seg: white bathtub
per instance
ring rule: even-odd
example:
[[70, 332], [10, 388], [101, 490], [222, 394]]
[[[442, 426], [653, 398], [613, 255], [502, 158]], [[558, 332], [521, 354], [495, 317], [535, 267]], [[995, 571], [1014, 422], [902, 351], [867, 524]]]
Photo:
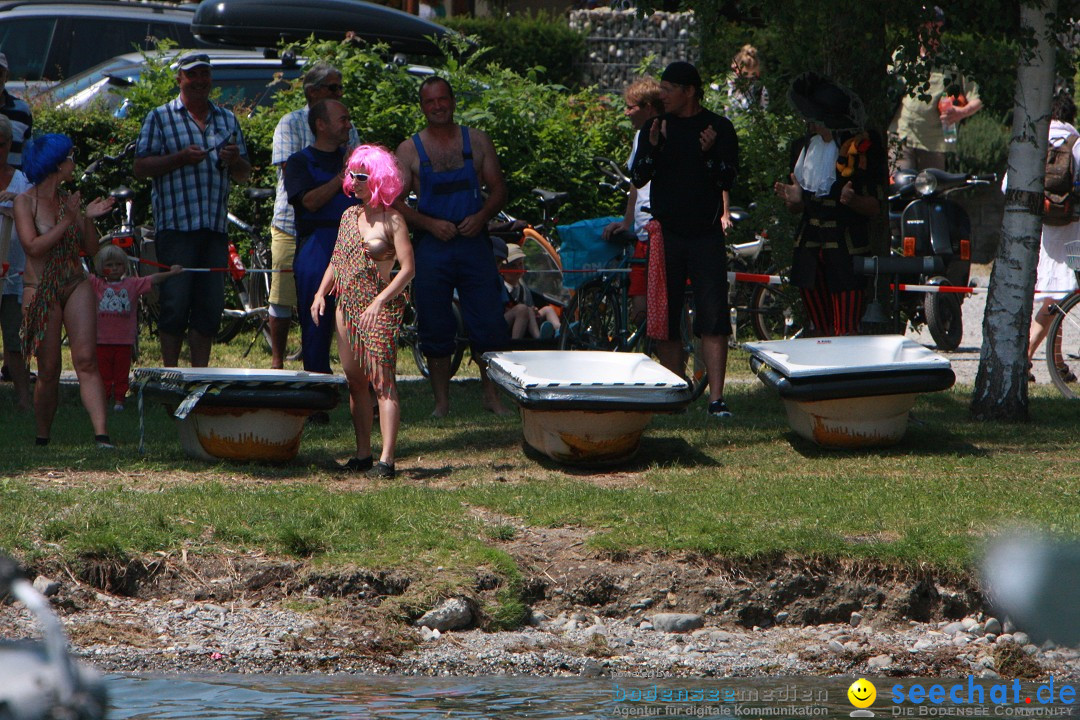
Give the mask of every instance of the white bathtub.
[[902, 336], [886, 335], [802, 339], [749, 343], [745, 346], [751, 354], [751, 367], [764, 384], [777, 390], [784, 403], [790, 426], [796, 433], [825, 447], [852, 448], [890, 445], [898, 442], [906, 432], [908, 413], [920, 393], [949, 389], [956, 379], [949, 360]]
[[298, 452], [305, 421], [313, 412], [330, 410], [337, 405], [341, 389], [347, 384], [343, 377], [298, 371], [221, 368], [144, 368], [133, 371], [142, 414], [144, 397], [162, 401], [174, 416], [182, 446], [187, 454], [195, 458], [212, 461], [220, 459], [284, 462], [293, 459]]
[[489, 376], [521, 409], [524, 439], [529, 446], [557, 461], [574, 464], [613, 464], [627, 460], [637, 452], [641, 435], [655, 412], [681, 411], [692, 399], [692, 391], [686, 382], [643, 354], [590, 351], [521, 351], [485, 354]]

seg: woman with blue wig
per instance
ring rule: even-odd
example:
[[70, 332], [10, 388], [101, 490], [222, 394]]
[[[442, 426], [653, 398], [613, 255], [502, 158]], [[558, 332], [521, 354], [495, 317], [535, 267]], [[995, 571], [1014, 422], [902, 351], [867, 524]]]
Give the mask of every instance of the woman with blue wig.
[[34, 187], [17, 197], [14, 204], [15, 225], [27, 258], [24, 281], [22, 340], [24, 357], [36, 355], [38, 379], [34, 391], [36, 445], [48, 444], [58, 401], [58, 391], [61, 366], [61, 333], [66, 330], [83, 404], [90, 416], [98, 447], [112, 448], [107, 430], [105, 389], [96, 360], [96, 305], [94, 292], [80, 261], [80, 251], [91, 257], [97, 253], [99, 235], [93, 221], [111, 210], [113, 198], [96, 198], [83, 209], [79, 192], [68, 193], [60, 187], [72, 179], [75, 167], [75, 152], [71, 138], [60, 134], [46, 134], [23, 146], [23, 170]]

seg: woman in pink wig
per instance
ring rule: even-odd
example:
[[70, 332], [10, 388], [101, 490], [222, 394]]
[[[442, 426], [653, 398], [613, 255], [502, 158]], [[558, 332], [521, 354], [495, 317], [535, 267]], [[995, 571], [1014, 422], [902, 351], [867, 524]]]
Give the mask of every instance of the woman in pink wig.
[[[390, 206], [404, 187], [393, 154], [377, 145], [360, 145], [349, 156], [343, 185], [344, 191], [360, 200], [362, 204], [349, 208], [342, 217], [337, 241], [330, 263], [310, 308], [315, 324], [323, 321], [327, 294], [333, 292], [337, 299], [335, 315], [340, 359], [349, 384], [350, 404], [356, 440], [356, 455], [344, 465], [347, 470], [355, 472], [369, 471], [374, 477], [391, 478], [395, 476], [395, 444], [400, 421], [400, 405], [395, 379], [396, 356], [395, 333], [401, 318], [404, 302], [402, 294], [414, 274], [413, 251], [404, 218]], [[373, 462], [371, 439], [373, 417], [370, 389], [376, 393], [383, 444], [379, 462]], [[399, 271], [390, 277], [396, 261]]]

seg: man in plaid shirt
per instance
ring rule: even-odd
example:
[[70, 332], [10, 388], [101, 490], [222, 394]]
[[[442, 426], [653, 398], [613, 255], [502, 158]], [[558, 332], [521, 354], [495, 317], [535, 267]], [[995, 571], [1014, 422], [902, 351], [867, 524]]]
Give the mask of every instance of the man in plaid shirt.
[[[296, 249], [296, 231], [294, 211], [288, 200], [284, 185], [285, 164], [289, 157], [316, 142], [308, 121], [309, 109], [323, 99], [341, 100], [343, 95], [342, 75], [339, 70], [328, 64], [320, 62], [314, 64], [305, 74], [302, 82], [307, 105], [282, 117], [275, 128], [272, 147], [272, 162], [277, 168], [277, 192], [271, 229], [273, 269], [281, 271], [273, 275], [270, 295], [269, 324], [271, 339], [271, 368], [279, 369], [284, 367], [284, 355], [293, 307], [297, 301], [295, 280], [291, 272]], [[359, 143], [357, 131], [352, 127], [347, 148], [356, 147]]]
[[[227, 208], [230, 181], [243, 182], [250, 176], [251, 168], [240, 128], [233, 113], [210, 102], [212, 75], [209, 57], [202, 53], [188, 53], [177, 62], [178, 98], [151, 111], [143, 123], [135, 151], [134, 176], [152, 179], [152, 205], [157, 230], [156, 241], [158, 261], [167, 266], [177, 264], [187, 268], [224, 268], [228, 265]], [[224, 276], [222, 272], [184, 273], [165, 280], [160, 286], [159, 332], [164, 366], [177, 367], [184, 334], [188, 335], [192, 367], [206, 367], [224, 308]]]

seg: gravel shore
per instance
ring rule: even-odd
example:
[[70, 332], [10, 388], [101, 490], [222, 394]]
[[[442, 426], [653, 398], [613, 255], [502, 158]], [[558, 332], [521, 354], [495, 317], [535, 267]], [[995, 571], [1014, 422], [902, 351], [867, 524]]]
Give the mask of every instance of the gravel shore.
[[[894, 676], [1054, 677], [1060, 680], [1080, 677], [1080, 651], [1035, 644], [1007, 623], [980, 613], [958, 620], [937, 622], [889, 621], [873, 613], [852, 612], [847, 622], [796, 627], [782, 612], [770, 628], [731, 626], [706, 615], [639, 610], [626, 617], [613, 618], [582, 610], [550, 616], [533, 609], [528, 626], [516, 631], [486, 632], [475, 629], [441, 632], [422, 627], [381, 628], [343, 613], [318, 613], [288, 607], [304, 605], [303, 597], [284, 603], [234, 601], [225, 603], [133, 598], [97, 593], [60, 593], [52, 598], [70, 635], [77, 655], [104, 671], [146, 672], [345, 673], [423, 675], [513, 675], [646, 677], [883, 675]], [[35, 621], [21, 605], [0, 605], [0, 637], [35, 636]]]
[[[216, 570], [202, 566], [175, 574], [198, 579], [189, 586], [133, 587], [116, 594], [83, 578], [57, 583], [51, 597], [79, 656], [103, 670], [135, 672], [347, 673], [419, 675], [513, 675], [645, 677], [886, 675], [892, 676], [1080, 679], [1080, 650], [1038, 644], [984, 607], [973, 579], [950, 584], [934, 578], [897, 576], [891, 569], [820, 567], [737, 567], [656, 556], [626, 560], [579, 554], [580, 535], [569, 529], [524, 528], [510, 551], [535, 582], [528, 626], [513, 631], [487, 632], [468, 622], [463, 629], [444, 630], [389, 621], [371, 610], [407, 584], [361, 572], [304, 576], [297, 564], [260, 562], [245, 570], [232, 558]], [[985, 295], [975, 295], [964, 302], [965, 336], [960, 351], [948, 354], [960, 383], [972, 383], [977, 369]], [[35, 621], [22, 606], [0, 603], [0, 638], [29, 637], [37, 634]], [[477, 587], [490, 591], [489, 582], [478, 577]], [[913, 338], [931, 344], [925, 330]]]

